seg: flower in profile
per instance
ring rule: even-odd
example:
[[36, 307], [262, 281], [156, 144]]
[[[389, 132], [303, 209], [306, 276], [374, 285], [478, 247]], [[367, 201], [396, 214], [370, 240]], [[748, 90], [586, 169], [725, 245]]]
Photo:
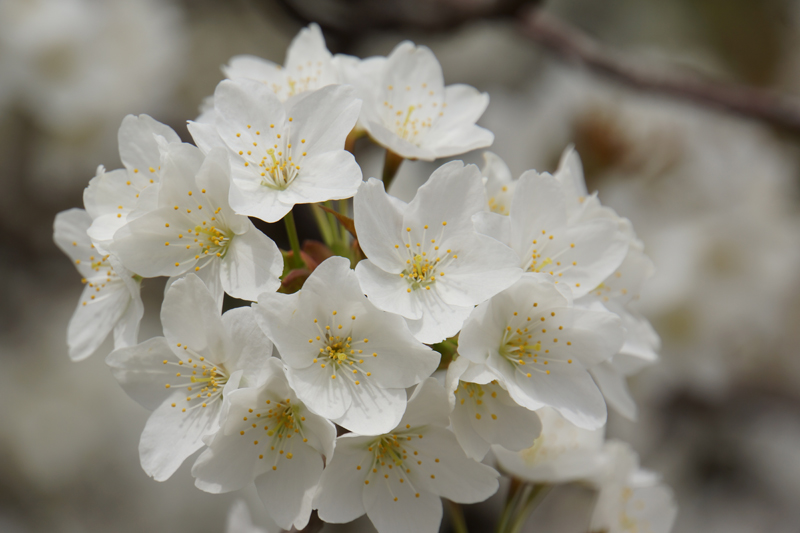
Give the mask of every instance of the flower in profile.
[[552, 408], [544, 407], [536, 411], [541, 423], [541, 434], [524, 449], [519, 451], [511, 451], [500, 445], [491, 446], [500, 469], [531, 483], [547, 483], [552, 484], [594, 479], [606, 465], [607, 459], [603, 452], [604, 426], [593, 430], [579, 428], [565, 419]]
[[337, 69], [332, 65], [332, 55], [327, 49], [322, 31], [317, 24], [313, 23], [300, 31], [290, 44], [283, 67], [265, 59], [249, 55], [234, 56], [223, 70], [228, 79], [244, 78], [258, 81], [270, 88], [281, 101], [302, 93], [315, 90], [328, 85], [338, 83]]
[[117, 231], [110, 247], [124, 265], [144, 277], [175, 276], [194, 271], [210, 288], [221, 306], [223, 291], [235, 297], [254, 301], [261, 292], [277, 290], [280, 283], [278, 278], [283, 268], [283, 259], [275, 243], [257, 229], [246, 216], [235, 214], [228, 203], [229, 180], [227, 154], [222, 150], [214, 150], [204, 157], [200, 150], [188, 144], [174, 143], [163, 148], [164, 153], [159, 208], [134, 219]]
[[287, 382], [283, 365], [279, 359], [271, 358], [266, 361], [268, 376], [262, 387], [237, 389], [226, 395], [227, 409], [220, 429], [194, 464], [192, 471], [198, 487], [208, 492], [222, 493], [240, 489], [254, 482], [260, 497], [271, 518], [284, 529], [304, 529], [309, 519], [313, 495], [323, 470], [323, 454], [329, 462], [333, 454], [336, 436], [335, 426], [327, 420], [309, 411], [299, 400]]
[[392, 431], [378, 436], [345, 435], [337, 439], [336, 453], [323, 473], [315, 499], [320, 518], [330, 523], [346, 523], [366, 513], [379, 533], [409, 532], [432, 533], [439, 531], [442, 514], [441, 496], [459, 504], [484, 501], [498, 489], [497, 471], [467, 457], [461, 449], [454, 435], [447, 429], [449, 409], [447, 394], [435, 378], [430, 378], [418, 385], [409, 401], [405, 416]]
[[296, 204], [348, 198], [354, 195], [361, 181], [361, 170], [350, 152], [344, 151], [344, 144], [358, 117], [361, 104], [351, 86], [330, 85], [283, 103], [268, 86], [253, 80], [223, 80], [217, 87], [214, 96], [214, 110], [206, 122], [190, 122], [189, 128], [197, 145], [206, 153], [215, 147], [224, 147], [230, 154], [232, 181], [230, 188], [230, 205], [239, 214], [256, 217], [268, 222], [279, 221]]
[[381, 181], [372, 179], [362, 185], [354, 200], [355, 223], [360, 245], [367, 258], [356, 266], [356, 273], [367, 297], [379, 308], [405, 317], [411, 330], [421, 342], [434, 343], [456, 334], [474, 306], [513, 284], [522, 275], [517, 255], [505, 245], [476, 231], [473, 225], [472, 216], [483, 211], [486, 201], [480, 174], [476, 166], [453, 161], [438, 168], [418, 191], [411, 203], [407, 204], [386, 194]]
[[70, 358], [75, 361], [83, 360], [93, 354], [113, 329], [115, 348], [129, 346], [137, 343], [139, 326], [144, 310], [140, 295], [140, 279], [126, 269], [111, 255], [99, 252], [86, 233], [93, 220], [83, 209], [71, 209], [57, 214], [54, 224], [54, 242], [73, 262], [85, 286], [77, 307], [69, 323], [67, 337]]
[[229, 511], [226, 526], [225, 533], [278, 533], [282, 529], [276, 524], [270, 524], [268, 531], [254, 525], [246, 504], [243, 500], [236, 500]]
[[130, 220], [158, 207], [158, 188], [161, 182], [161, 154], [159, 148], [160, 142], [173, 143], [181, 142], [178, 135], [169, 127], [144, 114], [139, 116], [129, 115], [124, 118], [118, 132], [119, 155], [124, 167], [107, 173], [101, 165], [98, 169], [96, 177], [91, 180], [83, 195], [84, 204], [93, 221], [87, 233], [95, 242], [102, 246], [108, 245], [113, 238], [115, 232]]
[[629, 419], [636, 419], [636, 405], [628, 389], [625, 378], [658, 360], [659, 337], [645, 318], [633, 308], [644, 282], [654, 274], [654, 265], [644, 252], [644, 245], [637, 237], [629, 220], [618, 215], [613, 209], [602, 205], [596, 193], [591, 195], [587, 193], [581, 162], [577, 153], [571, 145], [563, 152], [559, 166], [554, 176], [560, 185], [566, 201], [568, 216], [571, 223], [580, 224], [597, 220], [602, 220], [616, 224], [620, 235], [624, 237], [628, 244], [627, 252], [619, 266], [587, 294], [576, 300], [575, 304], [582, 307], [606, 309], [618, 315], [622, 321], [625, 334], [624, 343], [618, 354], [589, 370], [610, 406]]
[[132, 398], [153, 412], [146, 423], [139, 446], [141, 464], [147, 474], [159, 481], [167, 480], [185, 459], [204, 446], [203, 437], [216, 433], [224, 398], [240, 386], [257, 387], [267, 378], [265, 360], [272, 355], [272, 344], [263, 334], [256, 323], [253, 310], [248, 307], [232, 309], [221, 316], [215, 299], [201, 280], [192, 274], [173, 283], [166, 291], [160, 315], [165, 337], [156, 337], [135, 346], [115, 350], [105, 359], [115, 378]]
[[493, 374], [518, 404], [533, 410], [550, 405], [569, 421], [582, 428], [594, 429], [606, 424], [606, 407], [603, 397], [587, 370], [617, 353], [622, 343], [623, 332], [619, 318], [610, 312], [573, 308], [569, 298], [550, 281], [524, 275], [517, 283], [476, 308], [467, 320], [459, 336], [459, 354], [486, 370], [469, 381], [487, 382]]
[[308, 278], [300, 291], [291, 295], [268, 293], [262, 294], [256, 307], [261, 327], [275, 345], [287, 367], [287, 377], [298, 398], [313, 411], [352, 431], [367, 435], [384, 433], [398, 424], [406, 408], [406, 388], [418, 383], [432, 374], [438, 365], [439, 355], [415, 339], [401, 317], [378, 309], [364, 295], [347, 259], [340, 257], [331, 257], [319, 265]]
[[488, 211], [476, 215], [476, 226], [482, 232], [510, 246], [518, 255], [519, 265], [527, 272], [569, 286], [576, 298], [584, 295], [596, 287], [622, 263], [628, 248], [628, 240], [619, 230], [616, 221], [598, 218], [579, 223], [569, 221], [565, 196], [558, 181], [552, 176], [529, 170], [522, 174], [515, 183], [508, 216]]
[[506, 449], [518, 451], [528, 447], [539, 434], [542, 427], [536, 412], [521, 406], [512, 399], [509, 394], [492, 375], [488, 376], [489, 381], [484, 383], [472, 383], [470, 378], [480, 382], [486, 381], [479, 374], [487, 372], [480, 366], [463, 357], [459, 357], [449, 364], [446, 377], [446, 387], [453, 410], [450, 415], [452, 427], [459, 443], [468, 456], [478, 461], [482, 460], [493, 444], [500, 444]]
[[406, 41], [399, 44], [384, 61], [372, 61], [366, 64], [371, 74], [367, 83], [355, 84], [360, 88], [359, 95], [364, 101], [360, 122], [374, 140], [388, 150], [408, 159], [432, 160], [456, 155], [491, 145], [495, 137], [490, 131], [475, 125], [489, 103], [489, 96], [468, 85], [456, 84], [445, 87], [441, 66], [429, 48]]
[[610, 533], [624, 533], [632, 531], [643, 531], [655, 533], [670, 533], [678, 511], [670, 488], [660, 482], [660, 477], [656, 474], [639, 468], [638, 457], [628, 444], [617, 441], [610, 441], [605, 444], [604, 452], [607, 457], [607, 472], [596, 477], [599, 493], [591, 519], [591, 531], [606, 531]]
[[504, 161], [498, 156], [491, 152], [487, 151], [483, 153], [484, 163], [481, 171], [486, 189], [489, 210], [500, 215], [508, 215], [510, 210], [511, 201], [516, 183], [513, 179], [510, 170]]

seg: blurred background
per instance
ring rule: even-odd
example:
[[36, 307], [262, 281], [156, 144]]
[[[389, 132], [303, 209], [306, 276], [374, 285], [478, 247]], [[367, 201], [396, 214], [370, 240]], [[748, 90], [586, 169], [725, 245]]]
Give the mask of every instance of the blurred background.
[[[800, 3], [790, 0], [555, 0], [540, 2], [501, 0], [0, 0], [0, 234], [7, 236], [0, 263], [0, 532], [221, 532], [234, 495], [211, 496], [194, 488], [187, 464], [165, 484], [150, 480], [139, 467], [137, 442], [148, 413], [124, 394], [103, 363], [109, 342], [87, 361], [72, 364], [67, 356], [66, 327], [82, 288], [79, 275], [52, 243], [52, 222], [57, 211], [82, 206], [82, 192], [99, 164], [119, 169], [116, 132], [124, 115], [148, 113], [189, 140], [185, 125], [222, 77], [219, 67], [235, 54], [250, 53], [281, 63], [291, 38], [310, 20], [323, 26], [330, 51], [362, 56], [385, 55], [403, 38], [429, 46], [441, 61], [447, 83], [468, 83], [491, 94], [491, 102], [480, 123], [497, 135], [492, 150], [506, 160], [515, 176], [530, 168], [554, 171], [563, 147], [574, 142], [582, 158], [590, 191], [631, 221], [659, 270], [642, 295], [641, 307], [663, 339], [662, 360], [630, 381], [641, 412], [635, 424], [611, 413], [607, 436], [632, 442], [646, 467], [660, 472], [675, 491], [680, 509], [674, 532], [796, 532], [800, 523], [800, 224], [798, 209], [800, 142], [798, 131], [622, 83], [569, 61], [531, 40], [522, 15], [535, 5], [569, 25], [581, 29], [632, 64], [668, 76], [676, 70], [792, 96], [800, 94]], [[529, 522], [526, 531], [586, 533], [593, 495], [584, 488], [567, 486], [554, 491]], [[164, 282], [145, 280], [142, 340], [161, 333], [157, 317]], [[439, 163], [404, 163], [392, 193], [407, 199]], [[489, 531], [499, 512], [502, 495], [466, 510], [472, 532]], [[383, 152], [363, 140], [355, 148], [366, 177], [379, 175]], [[365, 520], [323, 531], [372, 531]], [[245, 493], [257, 523], [261, 516], [256, 497]], [[480, 164], [480, 152], [463, 158]]]

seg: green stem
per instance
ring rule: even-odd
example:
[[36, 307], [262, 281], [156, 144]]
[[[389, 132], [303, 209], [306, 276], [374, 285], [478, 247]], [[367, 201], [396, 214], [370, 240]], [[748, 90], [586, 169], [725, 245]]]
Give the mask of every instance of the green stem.
[[447, 499], [448, 508], [453, 528], [456, 533], [468, 533], [468, 531], [463, 511], [460, 505]]
[[[339, 213], [344, 216], [348, 217], [348, 203], [347, 199], [339, 200]], [[347, 245], [349, 237], [348, 238], [349, 233], [345, 227], [341, 224], [341, 239], [344, 244]]]
[[512, 477], [504, 508], [495, 531], [497, 533], [504, 533], [510, 521], [514, 511], [518, 504], [521, 494], [522, 483], [517, 479]]
[[321, 234], [325, 245], [331, 248], [333, 245], [335, 240], [334, 229], [330, 225], [330, 221], [326, 213], [316, 204], [312, 204], [312, 211]]
[[388, 192], [391, 184], [401, 165], [404, 160], [403, 157], [387, 149], [385, 155], [383, 173], [382, 175], [385, 191]]
[[509, 533], [519, 533], [532, 512], [536, 509], [549, 491], [550, 486], [543, 484], [535, 484], [531, 489], [521, 509], [518, 513], [513, 523], [509, 529]]
[[300, 254], [300, 245], [292, 210], [287, 214], [284, 218], [288, 237], [293, 254], [293, 268], [303, 268], [305, 264]]

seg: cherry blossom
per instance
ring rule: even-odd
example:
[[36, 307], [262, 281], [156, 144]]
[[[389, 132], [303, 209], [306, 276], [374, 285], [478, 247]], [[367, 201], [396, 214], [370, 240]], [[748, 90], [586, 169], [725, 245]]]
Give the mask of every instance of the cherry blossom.
[[325, 522], [346, 523], [366, 513], [379, 533], [405, 532], [434, 533], [439, 530], [442, 513], [440, 496], [459, 503], [474, 503], [490, 497], [498, 488], [497, 473], [491, 468], [468, 458], [460, 448], [454, 435], [447, 429], [449, 406], [446, 393], [435, 378], [430, 378], [418, 385], [409, 401], [405, 416], [391, 432], [377, 436], [345, 435], [337, 439], [336, 454], [323, 473], [315, 500], [319, 515]]
[[185, 459], [204, 446], [203, 437], [214, 434], [218, 428], [224, 397], [241, 386], [259, 386], [267, 377], [265, 360], [272, 355], [272, 345], [257, 326], [253, 310], [247, 307], [232, 309], [221, 316], [213, 295], [197, 276], [192, 274], [176, 281], [167, 289], [161, 311], [164, 337], [156, 337], [132, 347], [115, 350], [105, 359], [114, 376], [129, 395], [145, 407], [153, 411], [146, 424], [140, 440], [139, 450], [142, 467], [148, 475], [159, 481], [167, 480]]
[[372, 179], [362, 185], [354, 200], [355, 224], [359, 238], [359, 243], [368, 258], [357, 265], [356, 273], [367, 296], [379, 308], [405, 317], [412, 331], [421, 342], [434, 343], [456, 334], [474, 306], [513, 284], [522, 274], [516, 254], [503, 244], [476, 232], [471, 217], [484, 209], [485, 195], [478, 167], [453, 161], [438, 168], [418, 191], [411, 203], [407, 204], [386, 194], [381, 181]]
[[67, 338], [70, 357], [76, 361], [83, 360], [96, 351], [109, 334], [113, 331], [115, 348], [137, 344], [140, 321], [144, 311], [140, 295], [140, 278], [123, 267], [115, 257], [100, 252], [86, 233], [93, 221], [88, 213], [80, 209], [71, 209], [58, 214], [54, 223], [54, 241], [65, 254], [70, 257], [79, 273], [85, 286], [77, 307], [69, 323]]
[[364, 296], [355, 274], [349, 267], [349, 261], [340, 257], [331, 257], [317, 267], [299, 292], [291, 295], [265, 293], [259, 299], [257, 309], [260, 325], [276, 346], [287, 366], [287, 377], [298, 397], [313, 411], [352, 431], [366, 435], [384, 433], [398, 424], [406, 408], [406, 388], [418, 383], [433, 373], [439, 361], [439, 355], [416, 340], [401, 317], [379, 310]]

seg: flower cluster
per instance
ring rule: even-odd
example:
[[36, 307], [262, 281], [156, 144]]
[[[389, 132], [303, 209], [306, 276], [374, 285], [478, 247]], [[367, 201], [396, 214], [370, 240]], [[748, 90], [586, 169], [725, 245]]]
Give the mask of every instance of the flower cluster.
[[[652, 268], [629, 223], [586, 192], [579, 156], [569, 147], [554, 175], [529, 170], [515, 180], [499, 157], [487, 152], [483, 169], [454, 160], [438, 168], [407, 204], [384, 190], [403, 159], [434, 160], [490, 145], [494, 135], [475, 124], [488, 104], [488, 96], [464, 85], [445, 86], [440, 66], [429, 49], [404, 41], [387, 57], [364, 59], [329, 54], [318, 26], [310, 25], [294, 39], [283, 68], [254, 57], [233, 57], [202, 115], [188, 125], [196, 145], [181, 142], [173, 130], [147, 116], [125, 117], [118, 135], [123, 169], [107, 172], [101, 166], [84, 193], [85, 209], [62, 212], [55, 221], [55, 242], [74, 260], [86, 286], [67, 332], [70, 354], [75, 361], [90, 356], [113, 329], [115, 349], [106, 360], [125, 392], [151, 411], [138, 447], [143, 470], [158, 481], [165, 480], [198, 451], [191, 471], [200, 490], [225, 493], [254, 484], [275, 527], [303, 529], [314, 510], [325, 522], [344, 523], [366, 514], [379, 531], [438, 531], [442, 515], [440, 496], [457, 503], [481, 502], [497, 491], [499, 474], [486, 454], [492, 449], [500, 471], [540, 485], [582, 479], [596, 482], [601, 493], [594, 521], [599, 529], [622, 532], [632, 521], [659, 532], [670, 529], [675, 510], [668, 490], [640, 473], [629, 449], [602, 441], [608, 405], [630, 418], [636, 415], [624, 378], [655, 360], [658, 338], [631, 305]], [[144, 278], [169, 276], [161, 310], [163, 335], [137, 344], [142, 307], [138, 292]], [[384, 181], [364, 178], [349, 146], [362, 135], [387, 148]], [[325, 243], [307, 241], [301, 251], [291, 208], [312, 203]], [[247, 217], [286, 224], [293, 250], [284, 253]], [[226, 294], [253, 304], [224, 311]]]

